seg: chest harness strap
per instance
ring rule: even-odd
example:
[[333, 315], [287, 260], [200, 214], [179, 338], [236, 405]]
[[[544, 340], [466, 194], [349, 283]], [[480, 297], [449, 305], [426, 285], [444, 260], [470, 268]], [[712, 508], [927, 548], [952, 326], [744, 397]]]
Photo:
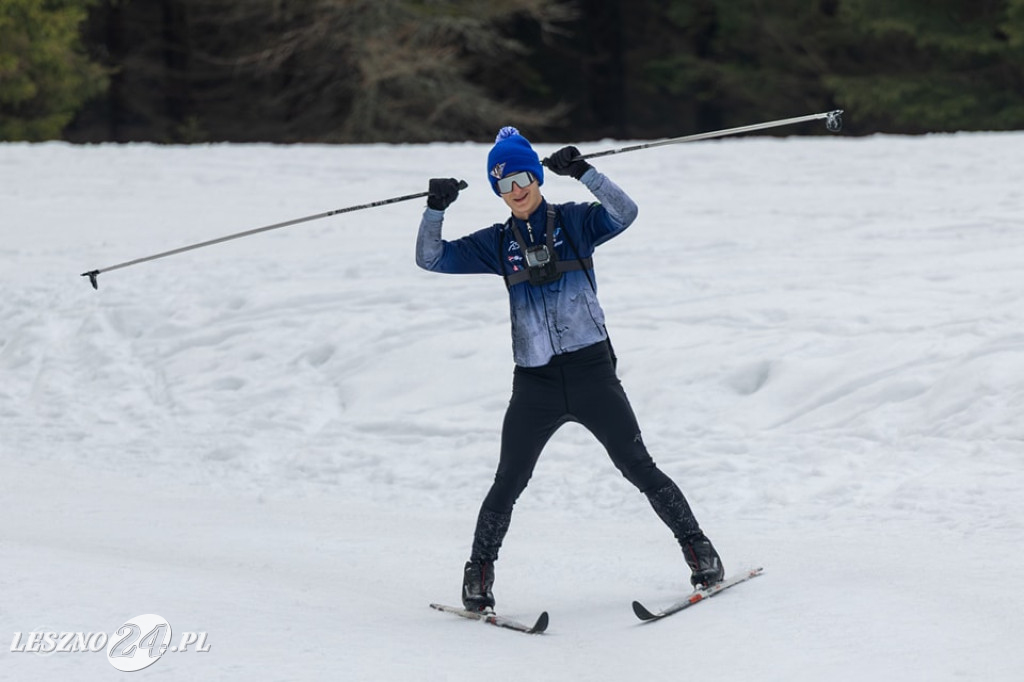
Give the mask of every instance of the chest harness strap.
[[[593, 261], [591, 257], [583, 258], [578, 257], [574, 260], [568, 261], [559, 260], [554, 245], [554, 237], [556, 218], [555, 209], [549, 205], [547, 211], [546, 239], [544, 244], [529, 246], [512, 217], [507, 223], [523, 252], [526, 268], [504, 276], [508, 287], [527, 281], [536, 286], [558, 281], [565, 272], [579, 270], [587, 271], [593, 269]], [[570, 246], [576, 251], [575, 245], [569, 241]], [[568, 240], [568, 234], [563, 230], [563, 235]]]

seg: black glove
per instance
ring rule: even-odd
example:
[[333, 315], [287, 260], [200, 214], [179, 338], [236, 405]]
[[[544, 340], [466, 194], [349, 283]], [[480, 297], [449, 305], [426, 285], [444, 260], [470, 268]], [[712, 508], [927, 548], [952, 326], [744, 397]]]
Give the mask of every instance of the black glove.
[[437, 210], [443, 211], [457, 199], [460, 189], [460, 185], [459, 181], [453, 178], [434, 178], [429, 181], [429, 193], [427, 201], [428, 207]]
[[560, 175], [567, 175], [579, 180], [587, 170], [592, 168], [591, 164], [582, 158], [578, 149], [574, 146], [566, 146], [554, 153], [543, 162], [553, 173]]

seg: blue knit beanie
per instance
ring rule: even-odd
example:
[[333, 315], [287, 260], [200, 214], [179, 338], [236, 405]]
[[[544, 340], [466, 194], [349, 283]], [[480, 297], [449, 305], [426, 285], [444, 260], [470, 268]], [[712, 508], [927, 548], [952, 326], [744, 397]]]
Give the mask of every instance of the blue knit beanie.
[[495, 144], [488, 155], [487, 165], [488, 177], [495, 195], [501, 195], [497, 187], [497, 180], [514, 172], [525, 171], [531, 172], [540, 184], [544, 184], [543, 169], [538, 156], [526, 138], [522, 136], [516, 128], [511, 126], [505, 126], [499, 132], [495, 140]]

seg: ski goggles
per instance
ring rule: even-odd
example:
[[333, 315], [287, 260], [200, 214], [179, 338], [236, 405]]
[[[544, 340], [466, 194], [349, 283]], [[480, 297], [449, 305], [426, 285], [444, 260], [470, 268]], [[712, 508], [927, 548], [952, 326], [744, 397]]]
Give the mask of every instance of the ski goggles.
[[520, 171], [501, 178], [497, 180], [497, 187], [500, 194], [507, 194], [513, 191], [513, 182], [521, 188], [526, 188], [536, 180], [535, 176], [531, 173], [527, 171]]

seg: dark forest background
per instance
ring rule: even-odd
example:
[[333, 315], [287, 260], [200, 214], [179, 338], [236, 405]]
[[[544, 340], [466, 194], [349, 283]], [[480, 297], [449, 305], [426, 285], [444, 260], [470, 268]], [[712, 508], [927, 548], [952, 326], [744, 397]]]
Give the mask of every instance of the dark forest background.
[[516, 124], [533, 140], [652, 139], [844, 108], [846, 131], [859, 134], [1024, 129], [1024, 0], [398, 0], [0, 0], [0, 140], [139, 141], [186, 143], [215, 141], [362, 142], [489, 141], [501, 125]]

